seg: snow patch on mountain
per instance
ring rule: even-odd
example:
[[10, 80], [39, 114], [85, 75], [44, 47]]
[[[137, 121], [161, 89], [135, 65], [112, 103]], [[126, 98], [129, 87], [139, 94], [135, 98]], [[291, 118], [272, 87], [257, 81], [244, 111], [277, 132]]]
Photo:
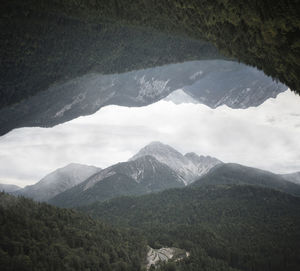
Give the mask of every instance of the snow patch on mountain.
[[74, 99], [72, 103], [66, 105], [59, 111], [55, 114], [55, 117], [62, 117], [66, 111], [68, 111], [75, 105], [80, 103], [85, 99], [86, 95], [86, 93], [80, 93], [78, 96], [74, 97]]
[[201, 71], [199, 71], [195, 73], [189, 77], [191, 80], [195, 80], [195, 79], [203, 74], [203, 71], [199, 70]]
[[140, 150], [137, 154], [132, 157], [129, 161], [133, 161], [143, 156], [150, 155], [154, 157], [159, 161], [167, 165], [178, 173], [181, 177], [186, 185], [194, 181], [201, 176], [205, 174], [213, 167], [218, 164], [222, 163], [221, 161], [215, 158], [208, 156], [199, 156], [194, 153], [190, 153], [183, 155], [179, 152], [173, 148], [169, 146], [159, 142], [152, 142]]
[[171, 92], [170, 91], [170, 87], [167, 87], [168, 83], [169, 83], [170, 79], [169, 79], [165, 81], [161, 80], [157, 80], [153, 77], [152, 76], [151, 80], [146, 80], [146, 75], [145, 75], [138, 79], [139, 85], [139, 92], [137, 97], [135, 98], [139, 101], [146, 101], [150, 99], [154, 99], [161, 96], [165, 93]]

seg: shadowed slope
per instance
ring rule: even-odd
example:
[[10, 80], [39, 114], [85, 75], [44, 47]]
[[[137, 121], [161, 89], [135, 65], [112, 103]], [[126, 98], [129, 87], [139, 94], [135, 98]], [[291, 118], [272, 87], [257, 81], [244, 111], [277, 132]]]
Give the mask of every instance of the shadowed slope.
[[[43, 1], [31, 0], [25, 1], [15, 0], [2, 3], [1, 10], [1, 33], [3, 38], [0, 46], [1, 62], [1, 88], [0, 107], [18, 102], [29, 96], [46, 89], [53, 83], [94, 71], [112, 73], [194, 59], [221, 58], [215, 49], [215, 45], [227, 56], [263, 70], [266, 74], [278, 79], [292, 89], [300, 92], [299, 68], [300, 45], [299, 40], [300, 28], [299, 3], [295, 0], [263, 1], [258, 2], [248, 1], [241, 3], [237, 1], [201, 1], [193, 0], [187, 1], [175, 0], [167, 1], [145, 0], [129, 1], [83, 0]], [[168, 37], [160, 36], [156, 31], [164, 32]], [[138, 27], [129, 30], [128, 26]], [[182, 36], [177, 38], [169, 35]], [[209, 40], [210, 44], [202, 40]]]
[[279, 190], [295, 195], [300, 196], [300, 186], [287, 180], [280, 175], [276, 174], [266, 171], [260, 169], [248, 167], [237, 164], [229, 163], [227, 164], [220, 164], [211, 169], [208, 173], [192, 184], [192, 186], [213, 185], [225, 185], [230, 184], [247, 185], [251, 185], [262, 186]]

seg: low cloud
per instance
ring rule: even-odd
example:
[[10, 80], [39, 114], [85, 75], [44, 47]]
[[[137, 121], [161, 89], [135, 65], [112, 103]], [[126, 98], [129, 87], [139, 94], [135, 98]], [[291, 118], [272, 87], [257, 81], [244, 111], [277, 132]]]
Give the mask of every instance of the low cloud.
[[295, 95], [290, 90], [281, 94], [275, 99], [270, 99], [260, 106], [243, 110], [231, 109], [226, 106], [222, 106], [216, 109], [212, 109], [204, 105], [188, 103], [176, 104], [169, 101], [161, 101], [146, 107], [132, 108], [113, 106], [107, 106], [93, 115], [79, 118], [70, 122], [51, 128], [27, 128], [17, 129], [0, 138], [0, 180], [7, 183], [13, 183], [22, 186], [36, 182], [50, 172], [69, 163], [74, 162], [104, 167], [121, 161], [125, 161], [137, 152], [142, 147], [152, 141], [161, 141], [174, 147], [183, 153], [193, 151], [199, 154], [214, 156], [226, 162], [233, 162], [281, 173], [300, 171], [300, 129], [299, 125], [300, 103], [300, 97]]

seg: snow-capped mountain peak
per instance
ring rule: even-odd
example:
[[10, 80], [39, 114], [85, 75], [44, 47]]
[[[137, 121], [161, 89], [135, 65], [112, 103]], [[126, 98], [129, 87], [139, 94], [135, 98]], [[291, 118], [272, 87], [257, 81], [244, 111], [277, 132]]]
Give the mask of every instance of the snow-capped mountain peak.
[[146, 155], [149, 155], [154, 157], [159, 161], [168, 165], [173, 169], [175, 169], [181, 166], [183, 162], [184, 158], [182, 154], [170, 146], [157, 141], [154, 141], [142, 148], [137, 154], [133, 156], [130, 160], [131, 161]]
[[156, 141], [147, 145], [143, 148], [135, 155], [129, 161], [133, 161], [143, 156], [150, 155], [154, 157], [159, 161], [167, 165], [172, 169], [176, 171], [183, 179], [186, 184], [190, 183], [194, 181], [199, 177], [208, 172], [211, 168], [220, 163], [222, 163], [221, 161], [215, 158], [208, 156], [199, 156], [194, 153], [188, 153], [185, 155], [183, 155], [179, 152], [170, 146]]

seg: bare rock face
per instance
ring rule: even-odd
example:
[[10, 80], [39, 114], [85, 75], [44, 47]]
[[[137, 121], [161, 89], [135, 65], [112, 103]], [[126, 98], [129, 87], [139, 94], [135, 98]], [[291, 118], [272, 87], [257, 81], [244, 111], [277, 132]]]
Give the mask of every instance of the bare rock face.
[[154, 249], [149, 246], [148, 245], [147, 260], [146, 269], [148, 270], [152, 267], [150, 266], [158, 267], [161, 263], [165, 262], [172, 261], [176, 262], [184, 259], [190, 256], [190, 253], [182, 249], [177, 248], [173, 247], [165, 247], [158, 249]]
[[159, 142], [152, 142], [143, 148], [134, 156], [126, 162], [118, 163], [102, 170], [88, 178], [79, 184], [51, 198], [48, 202], [61, 207], [73, 207], [87, 205], [99, 201], [103, 201], [122, 196], [135, 195], [139, 195], [162, 191], [167, 189], [183, 187], [194, 181], [207, 172], [216, 165], [222, 162], [215, 158], [207, 156], [199, 156], [194, 153], [183, 155], [181, 153], [169, 146]]
[[201, 176], [205, 174], [212, 168], [216, 165], [222, 163], [221, 161], [215, 158], [208, 156], [199, 156], [194, 153], [188, 153], [185, 155], [183, 155], [179, 152], [173, 148], [169, 146], [159, 142], [152, 142], [140, 150], [137, 154], [133, 156], [130, 160], [134, 160], [138, 158], [146, 155], [150, 155], [154, 157], [159, 161], [167, 165], [178, 173], [184, 179], [186, 184], [191, 183], [197, 179]]

